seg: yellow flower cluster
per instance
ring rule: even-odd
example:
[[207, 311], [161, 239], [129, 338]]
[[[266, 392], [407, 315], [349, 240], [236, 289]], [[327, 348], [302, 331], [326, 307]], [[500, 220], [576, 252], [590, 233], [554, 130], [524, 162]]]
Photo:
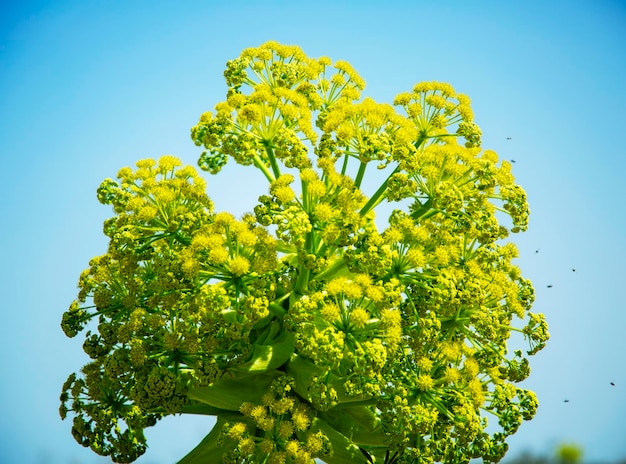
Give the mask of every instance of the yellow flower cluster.
[[[100, 202], [111, 205], [116, 215], [105, 222], [104, 231], [110, 241], [107, 253], [93, 259], [79, 280], [79, 295], [62, 318], [62, 328], [70, 338], [85, 330], [84, 350], [92, 359], [79, 374], [71, 374], [63, 388], [61, 414], [74, 416], [73, 433], [78, 442], [119, 462], [131, 462], [146, 450], [143, 430], [165, 414], [192, 413], [218, 416], [216, 428], [180, 463], [209, 462], [256, 463], [312, 463], [316, 459], [340, 463], [404, 462], [408, 463], [465, 462], [481, 456], [484, 462], [498, 462], [507, 450], [505, 439], [537, 412], [536, 395], [515, 385], [530, 374], [528, 358], [544, 347], [550, 335], [544, 316], [530, 312], [535, 292], [514, 262], [519, 252], [508, 237], [527, 228], [529, 211], [525, 191], [515, 183], [510, 164], [480, 146], [482, 133], [474, 121], [469, 98], [443, 83], [427, 81], [396, 97], [392, 106], [361, 97], [365, 82], [347, 62], [308, 58], [299, 47], [268, 42], [226, 63], [227, 96], [192, 129], [192, 140], [207, 150], [200, 156], [199, 167], [216, 175], [229, 158], [260, 170], [269, 182], [251, 213], [239, 219], [226, 212], [216, 213], [197, 172], [171, 156], [137, 162], [137, 169], [125, 168], [98, 188]], [[519, 332], [530, 342], [528, 352], [509, 348], [511, 331]], [[388, 217], [374, 217], [384, 202], [395, 204]], [[496, 418], [499, 430], [486, 429], [489, 414]]]
[[[261, 274], [271, 273], [278, 265], [275, 241], [265, 229], [248, 220], [238, 221], [228, 213], [214, 213], [212, 203], [204, 192], [205, 184], [192, 167], [179, 168], [181, 161], [167, 155], [158, 161], [144, 160], [137, 163], [137, 169], [124, 168], [118, 173], [119, 182], [107, 179], [97, 191], [101, 202], [113, 205], [117, 216], [105, 222], [105, 233], [111, 238], [107, 253], [91, 260], [90, 267], [79, 276], [79, 297], [63, 316], [62, 327], [68, 336], [74, 336], [93, 320], [98, 320], [96, 332], [88, 331], [83, 349], [94, 360], [83, 368], [83, 377], [72, 375], [64, 388], [62, 412], [75, 412], [75, 427], [81, 423], [81, 441], [97, 451], [124, 459], [118, 450], [130, 446], [127, 456], [139, 456], [145, 448], [141, 422], [128, 417], [140, 413], [149, 418], [183, 411], [189, 401], [185, 394], [189, 388], [212, 383], [238, 356], [219, 354], [238, 347], [239, 355], [245, 357], [249, 350], [248, 337], [255, 324], [270, 314], [267, 290], [256, 282]], [[126, 423], [127, 429], [121, 436], [114, 432], [118, 422]], [[111, 434], [103, 434], [97, 429], [111, 429]]]
[[259, 47], [244, 50], [239, 58], [228, 62], [225, 75], [229, 90], [227, 100], [215, 106], [216, 116], [208, 112], [203, 115], [198, 125], [192, 129], [192, 138], [197, 145], [204, 145], [208, 151], [201, 156], [200, 165], [211, 172], [216, 173], [225, 162], [227, 156], [231, 156], [241, 164], [253, 164], [264, 172], [271, 181], [280, 175], [279, 167], [273, 161], [280, 160], [288, 167], [309, 168], [308, 143], [316, 143], [317, 133], [313, 130], [312, 119], [313, 112], [325, 109], [337, 103], [349, 103], [359, 98], [364, 82], [347, 62], [339, 61], [329, 71], [330, 60], [324, 57], [317, 59], [308, 58], [299, 47], [282, 45], [275, 42], [268, 42]]
[[[438, 82], [422, 82], [414, 86], [412, 93], [404, 93], [397, 95], [393, 104], [404, 108], [409, 119], [413, 122], [418, 133], [418, 140], [423, 141], [430, 139], [440, 139], [449, 137], [460, 136], [465, 138], [467, 147], [473, 147], [480, 146], [481, 138], [481, 131], [473, 121], [473, 112], [470, 105], [470, 100], [465, 94], [457, 94], [450, 84]], [[457, 132], [449, 134], [448, 127], [457, 125]]]
[[310, 464], [314, 456], [326, 455], [330, 450], [327, 437], [319, 430], [312, 429], [313, 419], [313, 411], [305, 404], [299, 401], [293, 390], [293, 383], [284, 377], [280, 377], [271, 384], [269, 391], [264, 394], [260, 403], [243, 402], [239, 410], [242, 416], [240, 422], [228, 423], [222, 428], [221, 445], [230, 450], [223, 456], [224, 462], [254, 462]]

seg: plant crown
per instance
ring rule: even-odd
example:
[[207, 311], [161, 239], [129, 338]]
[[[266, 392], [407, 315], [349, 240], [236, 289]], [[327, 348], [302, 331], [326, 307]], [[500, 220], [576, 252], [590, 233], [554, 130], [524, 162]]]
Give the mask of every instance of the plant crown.
[[[316, 457], [328, 463], [462, 463], [481, 456], [484, 462], [498, 462], [508, 449], [505, 439], [536, 414], [537, 400], [533, 392], [515, 385], [530, 374], [528, 358], [542, 348], [549, 336], [543, 315], [530, 312], [534, 297], [532, 285], [512, 262], [519, 252], [506, 237], [527, 228], [529, 210], [524, 190], [514, 182], [510, 163], [481, 148], [481, 132], [474, 122], [469, 98], [441, 82], [424, 82], [397, 96], [391, 105], [360, 97], [365, 82], [347, 62], [308, 58], [300, 48], [268, 42], [226, 63], [227, 99], [205, 114], [191, 132], [194, 143], [205, 148], [199, 159], [200, 168], [216, 175], [228, 160], [260, 170], [269, 184], [252, 211], [239, 219], [226, 212], [216, 212], [198, 172], [172, 156], [137, 161], [136, 169], [121, 168], [116, 180], [106, 179], [98, 189], [99, 202], [112, 206], [116, 215], [103, 224], [109, 244], [106, 254], [93, 258], [80, 277], [78, 298], [63, 315], [62, 328], [69, 338], [85, 331], [83, 349], [91, 360], [63, 384], [60, 416], [73, 415], [72, 434], [79, 443], [118, 462], [132, 462], [146, 451], [145, 430], [165, 415], [187, 413], [217, 416], [215, 428], [180, 463], [311, 463]], [[529, 342], [527, 353], [507, 348], [511, 332], [520, 332]]]

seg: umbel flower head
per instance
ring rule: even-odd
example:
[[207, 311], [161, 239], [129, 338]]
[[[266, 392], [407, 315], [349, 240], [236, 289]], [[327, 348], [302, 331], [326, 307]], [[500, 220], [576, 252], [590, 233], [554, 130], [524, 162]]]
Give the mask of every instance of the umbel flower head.
[[[526, 230], [529, 211], [524, 190], [514, 182], [510, 164], [481, 146], [481, 133], [474, 121], [469, 98], [443, 83], [427, 81], [396, 97], [392, 106], [361, 97], [365, 82], [347, 62], [307, 57], [300, 48], [268, 42], [226, 63], [227, 99], [205, 114], [191, 132], [194, 144], [204, 147], [198, 166], [215, 175], [229, 159], [264, 175], [269, 185], [242, 219], [216, 210], [197, 171], [171, 156], [137, 161], [135, 169], [122, 168], [116, 180], [106, 179], [98, 190], [99, 202], [112, 206], [115, 215], [103, 225], [110, 244], [104, 255], [93, 258], [79, 279], [79, 295], [62, 318], [62, 328], [69, 338], [84, 333], [83, 349], [91, 360], [62, 386], [60, 414], [73, 417], [72, 434], [79, 443], [118, 462], [132, 462], [147, 450], [144, 430], [166, 415], [185, 413], [217, 416], [215, 427], [180, 463], [313, 463], [316, 458], [328, 463], [461, 463], [480, 456], [484, 462], [498, 462], [507, 451], [506, 439], [535, 414], [538, 404], [534, 393], [517, 385], [530, 374], [528, 357], [543, 348], [549, 336], [544, 316], [531, 312], [534, 289], [513, 262], [518, 252], [508, 235]], [[527, 350], [509, 346], [511, 332], [518, 332], [530, 342]]]

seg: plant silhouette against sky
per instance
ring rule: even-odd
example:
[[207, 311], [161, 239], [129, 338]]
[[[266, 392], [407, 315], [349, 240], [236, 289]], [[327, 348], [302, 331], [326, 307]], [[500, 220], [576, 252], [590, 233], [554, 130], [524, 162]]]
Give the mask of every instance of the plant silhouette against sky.
[[[392, 106], [361, 97], [365, 82], [347, 62], [308, 58], [300, 48], [268, 42], [226, 63], [227, 98], [191, 130], [194, 143], [205, 148], [198, 166], [215, 175], [229, 159], [262, 172], [269, 186], [241, 219], [216, 210], [197, 171], [172, 156], [137, 161], [136, 169], [122, 168], [116, 180], [106, 179], [98, 189], [99, 202], [112, 206], [116, 215], [105, 222], [104, 232], [110, 241], [106, 254], [93, 258], [80, 277], [78, 298], [63, 315], [62, 329], [71, 338], [84, 331], [84, 350], [92, 360], [65, 382], [61, 396], [61, 417], [73, 416], [72, 434], [79, 443], [118, 462], [133, 462], [148, 448], [143, 431], [166, 415], [185, 413], [215, 415], [218, 421], [207, 436], [181, 463], [310, 463], [316, 458], [328, 463], [462, 463], [481, 456], [485, 462], [498, 462], [508, 449], [505, 439], [536, 414], [535, 393], [515, 385], [529, 375], [528, 357], [542, 348], [549, 336], [543, 315], [531, 313], [534, 289], [513, 262], [518, 250], [506, 237], [526, 229], [529, 211], [524, 190], [514, 182], [510, 163], [481, 148], [481, 131], [474, 122], [469, 98], [443, 83], [427, 81], [396, 97]], [[520, 332], [529, 342], [527, 351], [508, 347], [511, 332]]]

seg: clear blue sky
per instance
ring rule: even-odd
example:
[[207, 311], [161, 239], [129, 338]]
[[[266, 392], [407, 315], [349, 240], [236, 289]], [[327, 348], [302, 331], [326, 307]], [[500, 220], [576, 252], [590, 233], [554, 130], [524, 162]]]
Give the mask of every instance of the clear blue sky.
[[[552, 337], [546, 349], [530, 360], [534, 372], [525, 383], [539, 395], [539, 413], [510, 440], [511, 457], [526, 450], [547, 454], [560, 442], [580, 443], [589, 462], [626, 458], [626, 306], [623, 295], [626, 284], [626, 150], [624, 144], [626, 96], [626, 6], [621, 1], [366, 1], [350, 2], [224, 1], [4, 1], [0, 7], [0, 159], [4, 173], [0, 187], [2, 210], [0, 232], [2, 315], [1, 351], [5, 355], [0, 382], [0, 463], [107, 463], [75, 443], [70, 433], [70, 421], [61, 422], [57, 413], [59, 391], [66, 376], [84, 365], [79, 340], [66, 339], [59, 327], [60, 317], [75, 296], [77, 278], [91, 257], [103, 253], [107, 244], [100, 228], [111, 212], [96, 202], [95, 190], [100, 181], [139, 159], [170, 153], [193, 165], [201, 151], [190, 142], [189, 131], [202, 113], [224, 98], [223, 64], [244, 49], [270, 40], [299, 45], [310, 55], [350, 61], [367, 82], [366, 95], [385, 102], [423, 80], [444, 80], [472, 98], [477, 122], [484, 132], [483, 145], [514, 161], [514, 173], [528, 194], [532, 211], [529, 231], [516, 238], [522, 252], [518, 264], [536, 286], [535, 311], [546, 313]], [[212, 426], [211, 419], [174, 417], [149, 430], [149, 449], [139, 464], [168, 464], [183, 456]], [[209, 179], [209, 193], [219, 209], [239, 214], [252, 209], [261, 184], [229, 165], [220, 176]]]

